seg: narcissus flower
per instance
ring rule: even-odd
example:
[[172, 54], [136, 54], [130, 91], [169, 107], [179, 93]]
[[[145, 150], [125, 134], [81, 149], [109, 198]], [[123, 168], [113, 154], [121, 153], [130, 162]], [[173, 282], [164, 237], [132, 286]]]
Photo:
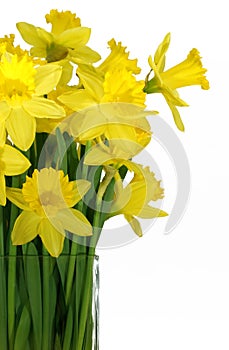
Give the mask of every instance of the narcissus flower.
[[184, 126], [179, 113], [176, 107], [188, 106], [188, 104], [180, 98], [176, 89], [187, 86], [196, 85], [200, 85], [202, 89], [209, 90], [209, 83], [204, 74], [208, 71], [202, 67], [201, 58], [197, 49], [192, 49], [185, 60], [164, 72], [166, 55], [170, 42], [170, 33], [168, 33], [156, 51], [154, 57], [154, 61], [150, 55], [149, 58], [149, 64], [155, 75], [151, 80], [147, 79], [144, 91], [147, 93], [162, 93], [172, 112], [174, 120], [179, 130], [184, 131]]
[[23, 210], [16, 221], [12, 233], [12, 241], [14, 245], [21, 245], [33, 240], [38, 234], [51, 256], [58, 257], [62, 251], [65, 237], [65, 230], [80, 236], [88, 236], [92, 235], [92, 227], [84, 215], [79, 211], [73, 208], [90, 188], [90, 182], [83, 180], [69, 181], [68, 176], [64, 176], [63, 171], [50, 168], [44, 168], [39, 171], [35, 170], [31, 178], [27, 177], [22, 189], [12, 188], [7, 188], [6, 194], [9, 200]]
[[72, 120], [70, 127], [72, 135], [82, 141], [91, 139], [103, 135], [108, 139], [114, 139], [121, 138], [138, 142], [137, 139], [142, 137], [142, 142], [146, 144], [149, 142], [150, 126], [145, 117], [151, 114], [155, 114], [155, 112], [150, 112], [144, 111], [145, 107], [145, 98], [146, 94], [142, 91], [144, 85], [144, 81], [137, 81], [129, 70], [116, 68], [106, 73], [104, 78], [97, 72], [95, 68], [83, 65], [81, 65], [77, 71], [84, 88], [65, 93], [58, 98], [58, 100], [73, 110], [78, 112]]
[[115, 186], [115, 199], [112, 205], [110, 210], [111, 212], [110, 216], [113, 216], [123, 214], [125, 218], [129, 223], [134, 231], [138, 236], [142, 236], [142, 232], [140, 224], [135, 217], [146, 218], [151, 218], [162, 217], [167, 216], [167, 213], [157, 208], [149, 206], [150, 201], [156, 201], [159, 199], [163, 198], [164, 190], [160, 186], [160, 181], [157, 181], [153, 172], [150, 171], [149, 167], [144, 168], [138, 164], [139, 171], [140, 172], [136, 173], [130, 183], [125, 187], [123, 187], [123, 183], [121, 180], [117, 179]]
[[49, 64], [35, 68], [32, 61], [26, 54], [22, 57], [6, 53], [1, 57], [0, 68], [0, 146], [4, 146], [5, 140], [4, 128], [6, 130], [14, 144], [19, 148], [24, 151], [30, 148], [35, 138], [36, 126], [36, 118], [61, 118], [65, 116], [65, 112], [63, 108], [55, 102], [44, 97], [44, 95], [52, 91], [57, 84], [61, 75], [61, 68], [57, 65]]
[[5, 176], [12, 176], [21, 174], [25, 172], [30, 166], [31, 165], [28, 159], [21, 153], [17, 150], [11, 146], [10, 146], [6, 144], [1, 148], [0, 149], [0, 205], [5, 206], [6, 202]]
[[69, 11], [64, 11], [60, 12], [56, 10], [51, 10], [50, 14], [46, 15], [46, 22], [52, 24], [51, 32], [47, 32], [46, 30], [28, 23], [22, 22], [17, 23], [17, 27], [23, 39], [29, 44], [33, 46], [30, 51], [33, 56], [46, 58], [47, 62], [53, 62], [60, 61], [66, 58], [76, 63], [81, 62], [92, 63], [97, 61], [100, 59], [100, 55], [86, 45], [90, 37], [91, 30], [86, 27], [81, 27], [80, 20], [77, 16]]

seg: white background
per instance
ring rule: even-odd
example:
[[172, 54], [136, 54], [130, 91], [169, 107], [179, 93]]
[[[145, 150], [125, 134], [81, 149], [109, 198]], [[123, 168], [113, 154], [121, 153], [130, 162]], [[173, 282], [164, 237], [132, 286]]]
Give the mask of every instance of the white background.
[[[171, 114], [163, 99], [153, 99], [153, 105], [173, 128], [183, 144], [189, 160], [192, 174], [192, 184], [190, 201], [184, 217], [174, 231], [168, 235], [163, 235], [166, 219], [160, 219], [144, 237], [119, 249], [99, 250], [101, 279], [100, 301], [101, 305], [100, 328], [100, 342], [101, 350], [148, 349], [162, 350], [173, 349], [180, 350], [229, 349], [229, 276], [228, 181], [229, 177], [228, 170], [228, 99], [229, 64], [228, 51], [228, 13], [225, 1], [210, 2], [193, 0], [189, 2], [180, 0], [142, 1], [124, 0], [109, 1], [101, 0], [28, 0], [12, 1], [8, 0], [2, 5], [0, 13], [0, 36], [11, 33], [16, 33], [15, 22], [24, 21], [45, 27], [44, 15], [51, 9], [71, 10], [81, 17], [82, 25], [92, 27], [90, 46], [101, 53], [104, 58], [107, 53], [107, 41], [113, 37], [127, 46], [132, 58], [138, 57], [143, 79], [148, 72], [147, 59], [168, 31], [172, 32], [172, 42], [167, 57], [167, 68], [183, 60], [191, 48], [196, 47], [200, 51], [211, 87], [210, 91], [204, 91], [197, 87], [187, 88], [180, 90], [180, 96], [191, 105], [180, 110], [186, 129], [184, 134], [177, 131], [173, 123]], [[152, 148], [163, 176], [163, 184], [166, 196], [162, 208], [170, 213], [174, 202], [176, 191], [176, 178], [169, 160], [162, 149], [156, 145]], [[154, 97], [149, 95], [149, 105]]]

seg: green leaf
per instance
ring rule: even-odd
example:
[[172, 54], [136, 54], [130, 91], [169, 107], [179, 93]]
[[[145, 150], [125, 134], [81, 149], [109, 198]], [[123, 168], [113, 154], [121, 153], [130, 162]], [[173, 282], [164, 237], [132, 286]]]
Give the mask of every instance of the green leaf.
[[58, 157], [57, 161], [59, 166], [59, 169], [62, 169], [65, 175], [67, 174], [67, 150], [65, 142], [63, 135], [58, 127], [56, 128], [56, 132], [58, 151]]
[[[64, 338], [63, 346], [63, 350], [67, 350], [71, 349], [71, 344], [73, 329], [73, 314], [72, 305], [70, 304], [69, 306], [66, 323]], [[75, 315], [75, 319], [77, 316], [78, 315]]]
[[14, 348], [14, 350], [21, 350], [25, 348], [26, 346], [30, 330], [31, 325], [31, 321], [30, 314], [26, 305], [25, 305], [22, 312], [18, 327], [16, 333]]
[[27, 254], [24, 261], [25, 267], [25, 277], [28, 290], [32, 320], [33, 324], [34, 344], [34, 350], [40, 350], [42, 342], [42, 308], [41, 279], [40, 270], [39, 259], [36, 248], [33, 243], [28, 243]]
[[3, 349], [7, 349], [7, 314], [6, 287], [6, 275], [5, 262], [4, 257], [0, 257], [0, 306], [1, 309], [0, 314], [0, 337], [1, 345]]

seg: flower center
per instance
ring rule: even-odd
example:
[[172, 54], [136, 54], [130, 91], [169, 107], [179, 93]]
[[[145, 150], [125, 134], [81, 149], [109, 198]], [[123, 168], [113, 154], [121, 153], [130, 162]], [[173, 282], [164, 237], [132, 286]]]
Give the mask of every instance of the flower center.
[[55, 62], [64, 59], [68, 54], [68, 49], [64, 47], [53, 42], [46, 50], [47, 54], [46, 59], [48, 63], [53, 62]]
[[51, 168], [44, 168], [39, 173], [36, 169], [31, 178], [27, 177], [26, 181], [23, 186], [22, 191], [23, 196], [25, 201], [29, 204], [30, 208], [34, 211], [40, 216], [45, 217], [54, 217], [60, 209], [64, 209], [68, 207], [68, 198], [72, 196], [72, 184], [68, 182], [68, 178], [64, 177], [64, 173]]
[[19, 59], [17, 55], [11, 55], [6, 53], [6, 55], [2, 57], [2, 60], [0, 64], [0, 100], [8, 102], [11, 106], [16, 106], [21, 104], [25, 100], [31, 99], [35, 89], [35, 83], [34, 79], [36, 72], [33, 66], [33, 64], [26, 55], [23, 58]]

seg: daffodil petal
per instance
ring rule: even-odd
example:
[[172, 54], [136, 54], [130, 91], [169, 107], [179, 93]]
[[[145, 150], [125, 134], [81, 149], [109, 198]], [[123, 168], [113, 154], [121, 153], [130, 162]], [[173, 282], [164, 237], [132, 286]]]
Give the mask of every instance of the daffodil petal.
[[141, 226], [138, 220], [132, 216], [130, 215], [124, 215], [125, 218], [128, 222], [132, 228], [135, 233], [140, 237], [142, 237], [142, 231]]
[[13, 108], [7, 120], [6, 121], [6, 128], [9, 135], [15, 145], [22, 150], [25, 151], [29, 149], [33, 142], [35, 137], [36, 126], [36, 122], [35, 120], [25, 109], [21, 108]]
[[166, 99], [172, 113], [174, 120], [175, 123], [177, 127], [180, 131], [185, 131], [185, 129], [184, 125], [180, 116], [180, 114], [178, 110], [174, 104], [168, 100]]
[[[97, 146], [90, 150], [86, 155], [84, 161], [85, 164], [90, 165], [99, 165], [103, 164], [108, 161], [113, 159], [113, 156], [112, 156], [107, 152], [101, 148], [100, 148]], [[108, 149], [109, 151], [109, 148]]]
[[91, 186], [91, 184], [90, 182], [86, 180], [81, 179], [79, 180], [74, 181], [74, 189], [71, 194], [71, 198], [66, 200], [69, 207], [72, 207], [81, 200], [86, 193], [87, 193]]
[[41, 220], [41, 218], [33, 212], [23, 211], [18, 217], [15, 222], [12, 232], [11, 237], [13, 245], [21, 245], [31, 241], [37, 236], [38, 232], [38, 226]]
[[91, 236], [92, 234], [92, 229], [91, 225], [84, 215], [79, 211], [75, 209], [71, 208], [68, 209], [59, 211], [57, 215], [58, 220], [62, 222], [64, 229], [74, 234], [76, 234], [80, 236]]
[[82, 89], [83, 90], [78, 90], [73, 92], [69, 92], [65, 93], [58, 97], [58, 100], [73, 110], [76, 111], [92, 106], [97, 104], [97, 100], [92, 97], [88, 92]]
[[25, 172], [30, 166], [31, 164], [29, 160], [20, 152], [11, 146], [7, 145], [5, 145], [1, 154], [1, 159], [5, 164], [5, 175], [10, 176], [21, 174]]
[[6, 120], [10, 113], [11, 109], [8, 104], [4, 101], [1, 101], [0, 104], [0, 124], [1, 122]]
[[5, 125], [5, 121], [0, 121], [0, 147], [3, 147], [6, 141], [6, 136]]
[[91, 30], [89, 29], [91, 28], [83, 27], [77, 27], [75, 28], [69, 29], [61, 33], [56, 39], [56, 43], [65, 47], [72, 48], [72, 49], [76, 48], [76, 49], [80, 46], [86, 45], [90, 37]]
[[40, 97], [33, 97], [31, 101], [25, 101], [23, 104], [23, 108], [32, 116], [38, 118], [61, 118], [65, 116], [65, 112], [63, 107], [59, 106], [58, 104], [51, 100]]
[[2, 171], [1, 173], [1, 168], [0, 171], [0, 204], [1, 206], [5, 206], [6, 204], [6, 196], [5, 181], [4, 173]]
[[154, 57], [154, 61], [158, 68], [159, 72], [162, 72], [164, 68], [165, 62], [165, 55], [167, 51], [170, 44], [171, 33], [167, 33], [160, 45], [158, 47], [155, 53]]
[[164, 217], [169, 215], [164, 211], [159, 209], [160, 208], [155, 208], [148, 205], [147, 205], [142, 208], [136, 208], [136, 210], [135, 211], [139, 213], [136, 215], [142, 218], [149, 218]]
[[18, 188], [12, 188], [6, 187], [6, 197], [14, 204], [19, 208], [23, 210], [30, 211], [32, 211], [28, 204], [24, 199], [22, 192], [22, 190]]
[[[59, 231], [61, 226], [62, 225], [58, 224], [58, 231], [55, 227], [49, 220], [44, 218], [40, 223], [39, 227], [38, 228], [38, 233], [45, 247], [50, 254], [50, 255], [54, 257], [58, 257], [61, 253], [63, 249], [63, 246], [65, 237], [65, 233], [63, 229], [62, 228], [61, 232]], [[56, 218], [55, 221], [56, 223]]]
[[81, 46], [83, 47], [78, 47], [77, 50], [72, 50], [71, 54], [71, 60], [75, 63], [86, 63], [84, 62], [90, 63], [94, 63], [100, 60], [101, 58], [101, 57], [98, 53], [87, 46]]
[[81, 81], [85, 89], [96, 101], [100, 101], [104, 94], [104, 87], [103, 89], [104, 78], [102, 74], [94, 67], [92, 65], [84, 64], [80, 64], [77, 70], [77, 74], [80, 78], [80, 82]]
[[41, 27], [39, 33], [36, 27], [34, 25], [24, 22], [20, 22], [16, 24], [17, 28], [19, 31], [22, 37], [28, 44], [36, 46], [41, 46], [41, 47], [45, 45], [44, 40], [45, 35], [41, 35], [41, 29], [42, 31]]
[[43, 44], [44, 46], [42, 47], [32, 47], [30, 50], [30, 54], [35, 57], [40, 57], [45, 58], [47, 53], [46, 49], [46, 45], [44, 45], [44, 42]]
[[37, 73], [35, 76], [35, 83], [36, 89], [35, 87], [35, 92], [37, 96], [41, 96], [47, 94], [55, 88], [59, 81], [62, 73], [62, 68], [60, 65], [52, 64], [47, 64], [43, 66], [41, 66], [36, 69]]

